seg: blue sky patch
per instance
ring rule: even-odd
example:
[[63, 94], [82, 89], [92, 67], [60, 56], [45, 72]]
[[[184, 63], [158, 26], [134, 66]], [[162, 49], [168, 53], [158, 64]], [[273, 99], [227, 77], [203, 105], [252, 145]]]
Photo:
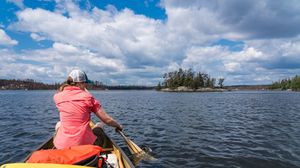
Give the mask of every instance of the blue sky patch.
[[91, 6], [96, 6], [97, 8], [104, 9], [107, 5], [111, 5], [115, 6], [118, 10], [122, 10], [126, 8], [128, 8], [132, 10], [137, 14], [145, 15], [146, 16], [154, 19], [158, 19], [162, 20], [166, 19], [166, 17], [165, 10], [159, 6], [160, 1], [158, 0], [91, 0], [89, 1]]
[[55, 9], [55, 5], [56, 5], [54, 1], [44, 1], [28, 0], [24, 0], [24, 5], [28, 8], [36, 9], [37, 8], [41, 8], [46, 10], [53, 11]]
[[46, 48], [50, 48], [52, 46], [53, 42], [54, 41], [47, 40], [37, 41], [33, 40], [30, 36], [30, 33], [26, 32], [19, 32], [13, 31], [15, 32], [9, 31], [7, 31], [7, 34], [10, 35], [11, 38], [17, 41], [18, 41], [18, 45], [14, 46], [14, 48], [16, 51], [27, 50], [41, 49]]
[[230, 51], [236, 51], [234, 52], [242, 51], [245, 43], [241, 41], [234, 41], [226, 39], [221, 39], [216, 42], [212, 44], [214, 45], [212, 46], [216, 45], [224, 46], [228, 47]]
[[6, 27], [8, 25], [13, 22], [17, 21], [17, 19], [15, 13], [20, 10], [19, 9], [17, 6], [12, 3], [0, 3], [0, 24]]

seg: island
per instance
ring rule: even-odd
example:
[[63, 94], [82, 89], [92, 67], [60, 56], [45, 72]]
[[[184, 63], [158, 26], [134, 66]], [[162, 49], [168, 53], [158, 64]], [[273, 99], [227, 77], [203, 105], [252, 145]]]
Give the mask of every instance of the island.
[[[210, 75], [206, 73], [193, 71], [191, 68], [187, 69], [178, 68], [180, 69], [171, 72], [165, 73], [163, 76], [164, 81], [163, 82], [159, 82], [156, 88], [158, 91], [175, 92], [221, 92], [226, 91], [229, 89], [225, 89], [223, 85], [225, 79], [224, 78], [220, 78], [217, 80], [216, 78], [210, 77]], [[218, 82], [217, 84], [216, 86], [216, 82]]]
[[300, 76], [297, 75], [291, 78], [287, 78], [280, 80], [276, 82], [273, 82], [271, 86], [270, 87], [271, 90], [279, 90], [296, 91], [300, 91]]

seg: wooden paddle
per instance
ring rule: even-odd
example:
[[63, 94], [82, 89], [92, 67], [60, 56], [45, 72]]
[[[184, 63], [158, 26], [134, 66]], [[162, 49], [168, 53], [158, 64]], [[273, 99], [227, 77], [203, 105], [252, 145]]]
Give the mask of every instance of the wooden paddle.
[[151, 161], [158, 160], [152, 156], [147, 152], [142, 149], [131, 140], [127, 137], [124, 134], [121, 130], [117, 129], [116, 130], [122, 137], [126, 143], [132, 155], [132, 157], [134, 165], [136, 165], [141, 161], [139, 160]]

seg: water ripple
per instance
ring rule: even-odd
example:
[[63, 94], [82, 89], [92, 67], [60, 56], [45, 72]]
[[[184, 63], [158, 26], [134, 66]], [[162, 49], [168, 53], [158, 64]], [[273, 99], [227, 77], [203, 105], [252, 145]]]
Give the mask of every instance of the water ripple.
[[[138, 144], [150, 146], [154, 152], [153, 155], [160, 160], [149, 163], [142, 161], [139, 167], [157, 167], [161, 168], [176, 167], [231, 167], [235, 168], [268, 167], [276, 168], [293, 167], [300, 167], [300, 112], [300, 93], [280, 92], [239, 92], [217, 93], [164, 93], [152, 91], [91, 91], [99, 99], [107, 112], [121, 122], [125, 129], [125, 133]], [[19, 161], [31, 151], [49, 137], [53, 132], [54, 126], [59, 116], [52, 99], [54, 91], [0, 91], [0, 115], [0, 124], [0, 162], [3, 163]], [[118, 142], [125, 146], [120, 136], [116, 134], [110, 127], [106, 130], [111, 130], [110, 135]]]

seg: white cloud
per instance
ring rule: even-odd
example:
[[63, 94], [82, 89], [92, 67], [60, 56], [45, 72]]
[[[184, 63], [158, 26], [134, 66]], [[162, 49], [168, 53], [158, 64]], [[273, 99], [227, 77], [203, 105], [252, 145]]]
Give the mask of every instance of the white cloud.
[[1, 78], [14, 79], [32, 79], [39, 80], [37, 79], [46, 80], [48, 82], [52, 80], [48, 80], [46, 74], [45, 76], [46, 70], [47, 68], [40, 65], [35, 65], [33, 64], [29, 65], [27, 59], [27, 62], [20, 62], [23, 56], [20, 54], [11, 51], [9, 50], [4, 49], [0, 50], [1, 59], [0, 67], [0, 76]]
[[30, 36], [30, 37], [36, 41], [41, 41], [47, 39], [45, 37], [38, 35], [40, 34], [35, 33], [31, 33]]
[[[296, 68], [300, 63], [299, 56], [300, 52], [299, 24], [299, 6], [283, 2], [272, 2], [268, 0], [254, 2], [246, 0], [242, 2], [233, 0], [225, 1], [198, 1], [164, 0], [161, 5], [166, 10], [167, 20], [157, 20], [141, 15], [137, 15], [131, 10], [126, 8], [118, 11], [114, 6], [110, 5], [104, 10], [95, 7], [85, 11], [72, 1], [56, 0], [56, 7], [54, 12], [39, 8], [33, 9], [27, 8], [17, 13], [18, 21], [10, 26], [11, 30], [16, 30], [30, 33], [31, 38], [37, 41], [48, 40], [53, 41], [53, 46], [47, 49], [29, 50], [17, 54], [19, 59], [26, 60], [27, 64], [16, 61], [11, 65], [18, 70], [27, 66], [31, 72], [44, 73], [53, 78], [65, 79], [64, 73], [75, 67], [81, 67], [90, 73], [94, 77], [109, 82], [129, 83], [144, 82], [156, 84], [164, 72], [175, 70], [180, 67], [189, 68], [208, 73], [215, 77], [226, 77], [225, 83], [255, 83], [262, 82], [263, 78], [267, 82], [285, 73], [294, 74], [300, 73], [300, 68]], [[243, 41], [244, 47], [239, 51], [231, 51], [229, 47], [216, 43], [220, 39], [238, 40]], [[0, 28], [0, 36], [6, 37], [5, 44], [16, 45], [17, 41], [10, 39]], [[278, 67], [286, 71], [277, 71]]]
[[300, 40], [296, 40], [298, 41], [289, 41], [285, 43], [283, 43], [280, 47], [282, 51], [285, 51], [282, 54], [282, 56], [288, 56], [295, 57], [299, 57], [300, 49]]
[[[95, 50], [108, 57], [124, 57], [124, 55], [131, 55], [137, 59], [142, 59], [155, 60], [159, 58], [158, 56], [161, 55], [162, 47], [160, 27], [162, 26], [162, 22], [149, 19], [140, 15], [134, 15], [131, 10], [126, 9], [118, 13], [114, 14], [98, 9], [94, 9], [94, 12], [85, 17], [80, 14], [81, 13], [75, 14], [76, 10], [71, 12], [73, 17], [68, 18], [58, 13], [55, 13], [41, 9], [27, 9], [18, 13], [19, 22], [14, 25], [14, 28], [23, 31], [27, 31], [35, 33], [41, 33], [52, 40], [64, 43], [69, 43], [73, 45]], [[93, 20], [94, 13], [101, 18], [103, 17], [108, 19], [100, 20]]]
[[243, 62], [250, 62], [263, 60], [267, 58], [267, 55], [263, 53], [257, 49], [252, 47], [245, 47], [242, 51], [238, 52], [233, 52], [229, 58], [232, 60]]
[[229, 72], [233, 72], [240, 71], [241, 67], [240, 63], [236, 62], [227, 62], [229, 63], [225, 63], [225, 65], [224, 65], [226, 70]]
[[66, 53], [75, 54], [80, 52], [80, 50], [75, 47], [71, 45], [59, 43], [54, 43], [53, 45], [53, 49], [59, 53]]
[[0, 29], [0, 45], [10, 46], [17, 45], [18, 43], [17, 41], [12, 39], [7, 35], [3, 29]]
[[[214, 77], [218, 78], [225, 77], [227, 84], [248, 84], [261, 83], [265, 84], [270, 83], [275, 80], [273, 79], [283, 78], [285, 72], [283, 70], [279, 71], [269, 70], [278, 68], [285, 69], [294, 69], [293, 71], [289, 70], [289, 74], [295, 74], [299, 73], [299, 60], [297, 64], [294, 59], [289, 62], [289, 60], [282, 61], [282, 58], [295, 58], [293, 57], [271, 55], [271, 51], [266, 51], [259, 47], [255, 48], [254, 46], [250, 47], [247, 44], [242, 51], [231, 51], [226, 47], [218, 46], [196, 47], [194, 46], [188, 49], [186, 53], [186, 56], [181, 65], [177, 65], [176, 67], [192, 68], [196, 71], [204, 72], [210, 74]], [[290, 66], [297, 66], [298, 64], [298, 68], [294, 68]], [[287, 44], [282, 44], [285, 48]], [[292, 45], [288, 43], [288, 46]], [[284, 48], [279, 46], [278, 48]]]
[[[191, 14], [186, 15], [181, 11], [181, 15], [177, 15], [183, 25], [188, 25], [194, 22], [194, 29], [196, 26], [204, 30], [201, 30], [213, 35], [218, 34], [223, 35], [221, 36], [234, 35], [231, 37], [252, 38], [270, 38], [293, 37], [300, 33], [299, 27], [300, 23], [300, 19], [298, 16], [300, 12], [300, 6], [298, 0], [285, 1], [259, 0], [260, 1], [246, 0], [241, 1], [235, 0], [221, 1], [223, 0], [205, 1], [191, 0], [187, 1], [175, 0], [164, 0], [162, 6], [166, 8], [167, 15], [173, 15], [173, 11], [181, 9]], [[206, 27], [201, 24], [208, 25], [207, 29], [203, 29]], [[179, 19], [170, 17], [175, 21]], [[196, 24], [201, 25], [201, 26], [197, 26]], [[192, 22], [189, 20], [195, 20]]]
[[[4, 76], [2, 77], [23, 79], [30, 78], [40, 81], [51, 82], [62, 82], [66, 79], [66, 75], [74, 68], [80, 68], [84, 70], [88, 73], [90, 79], [95, 80], [109, 78], [108, 73], [114, 73], [119, 75], [123, 74], [124, 65], [122, 61], [118, 59], [108, 58], [102, 57], [102, 56], [85, 49], [80, 49], [68, 44], [58, 43], [54, 43], [52, 48], [29, 51], [25, 51], [21, 53], [17, 53], [6, 50], [0, 50], [0, 55], [2, 56], [0, 65], [1, 67], [0, 74]], [[10, 71], [13, 69], [15, 71]]]

